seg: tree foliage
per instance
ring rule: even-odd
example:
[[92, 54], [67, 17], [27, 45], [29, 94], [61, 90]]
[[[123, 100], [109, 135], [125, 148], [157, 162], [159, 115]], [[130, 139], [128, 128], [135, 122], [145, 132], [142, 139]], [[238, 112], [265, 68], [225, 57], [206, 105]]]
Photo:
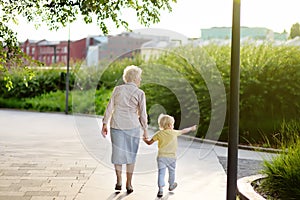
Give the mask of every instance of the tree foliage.
[[83, 16], [84, 23], [92, 23], [96, 22], [103, 34], [109, 34], [108, 23], [113, 22], [116, 27], [124, 26], [129, 31], [129, 23], [122, 19], [124, 18], [123, 12], [135, 12], [138, 20], [142, 24], [148, 26], [152, 23], [159, 23], [160, 13], [161, 10], [166, 10], [171, 11], [171, 4], [172, 2], [176, 3], [176, 0], [0, 0], [0, 44], [0, 73], [5, 73], [10, 66], [21, 66], [29, 62], [24, 62], [25, 55], [20, 49], [16, 33], [8, 27], [10, 23], [18, 24], [18, 20], [20, 17], [24, 17], [28, 23], [34, 23], [37, 28], [42, 24], [46, 24], [50, 30], [56, 30], [73, 22], [80, 16]]
[[290, 39], [292, 39], [298, 36], [300, 36], [300, 24], [298, 23], [296, 23], [292, 25], [290, 32]]
[[128, 23], [121, 18], [125, 17], [121, 13], [126, 10], [136, 12], [137, 17], [139, 22], [144, 25], [148, 25], [159, 22], [160, 10], [167, 10], [171, 11], [171, 2], [176, 2], [176, 0], [20, 0], [1, 0], [2, 14], [2, 20], [6, 22], [16, 20], [18, 16], [24, 16], [29, 22], [33, 22], [38, 25], [45, 23], [52, 29], [57, 29], [62, 26], [66, 26], [70, 22], [77, 20], [78, 15], [82, 15], [86, 23], [92, 23], [94, 15], [98, 24], [104, 34], [108, 34], [107, 22], [112, 21], [117, 27], [122, 26], [128, 29]]

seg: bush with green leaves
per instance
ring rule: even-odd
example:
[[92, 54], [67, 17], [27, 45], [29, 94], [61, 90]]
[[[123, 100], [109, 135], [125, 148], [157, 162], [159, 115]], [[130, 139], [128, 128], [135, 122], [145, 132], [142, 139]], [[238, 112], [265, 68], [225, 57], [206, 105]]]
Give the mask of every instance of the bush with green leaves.
[[78, 91], [80, 90], [74, 91], [72, 91], [72, 112], [75, 113], [87, 114], [96, 115], [104, 115], [105, 110], [111, 95], [112, 90], [107, 89], [103, 87], [102, 87], [97, 90], [92, 89], [88, 90]]
[[[13, 69], [10, 71], [11, 85], [9, 89], [5, 84], [5, 76], [0, 76], [0, 96], [4, 98], [28, 98], [51, 92], [54, 92], [60, 90], [65, 90], [66, 73], [65, 70], [59, 69], [45, 69], [42, 68], [38, 69], [29, 69], [25, 71], [22, 69]], [[70, 87], [72, 90], [74, 79], [73, 73], [70, 73]]]
[[[66, 103], [65, 100], [65, 92], [63, 91], [54, 91], [56, 92], [51, 92], [43, 94], [39, 96], [37, 96], [30, 98], [26, 98], [24, 103], [23, 105], [23, 109], [29, 110], [33, 110], [43, 112], [64, 112]], [[70, 110], [72, 106], [71, 101], [70, 99], [68, 103], [69, 104], [69, 108]]]
[[[73, 91], [69, 92], [68, 105], [68, 112], [71, 113], [91, 114], [98, 115], [103, 115], [105, 111], [106, 105], [107, 105], [112, 91], [102, 87], [97, 90]], [[0, 97], [0, 107], [12, 108], [16, 108], [28, 110], [33, 110], [41, 112], [66, 112], [66, 92], [59, 90], [55, 92], [51, 92], [30, 98], [26, 98], [21, 100], [19, 99], [11, 99], [7, 100]]]
[[284, 122], [281, 127], [280, 137], [278, 141], [281, 146], [282, 151], [279, 155], [275, 157], [270, 161], [264, 161], [262, 173], [267, 177], [262, 179], [259, 188], [262, 192], [271, 197], [275, 199], [300, 199], [300, 161], [300, 121], [292, 121], [288, 122]]
[[[200, 115], [198, 137], [203, 137], [208, 128], [214, 112], [224, 103], [228, 108], [230, 89], [230, 45], [220, 46], [212, 44], [202, 47], [185, 46], [162, 52], [159, 57], [153, 57], [145, 61], [140, 55], [136, 55], [132, 58], [118, 59], [111, 63], [104, 63], [97, 67], [83, 68], [80, 64], [72, 66], [70, 87], [73, 92], [78, 91], [78, 93], [85, 91], [101, 90], [103, 94], [105, 90], [111, 91], [113, 87], [122, 83], [122, 71], [128, 65], [138, 65], [143, 69], [142, 82], [141, 88], [145, 91], [147, 100], [147, 108], [152, 122], [156, 121], [157, 116], [151, 116], [152, 110], [159, 108], [163, 111], [174, 116], [176, 121], [176, 128], [178, 128], [183, 120], [195, 119]], [[278, 133], [282, 122], [297, 119], [300, 108], [300, 48], [291, 46], [276, 46], [270, 43], [260, 44], [245, 43], [241, 46], [240, 99], [240, 118], [239, 122], [240, 142], [249, 144], [263, 144], [267, 142], [271, 146], [276, 143], [274, 136]], [[19, 99], [36, 96], [65, 89], [63, 71], [50, 70], [46, 71], [36, 72], [35, 76], [25, 84], [21, 75], [16, 73], [14, 82], [16, 87], [9, 92], [1, 82], [1, 96], [5, 98], [0, 102], [3, 106], [6, 98], [11, 98]], [[82, 113], [95, 113], [95, 108], [84, 96], [77, 95], [79, 99], [82, 98], [82, 104], [76, 105]], [[213, 96], [204, 76], [212, 83], [224, 85], [225, 92]], [[226, 116], [224, 126], [221, 135], [216, 131], [220, 140], [227, 141], [228, 110], [220, 110]], [[185, 107], [188, 111], [183, 114], [181, 106]], [[199, 101], [196, 104], [191, 100], [195, 98]], [[96, 110], [96, 114], [104, 112]], [[212, 97], [218, 100], [212, 102]], [[17, 102], [13, 100], [11, 106]], [[167, 81], [170, 86], [164, 85]], [[106, 106], [104, 101], [102, 107]]]
[[[287, 121], [298, 118], [300, 107], [300, 55], [300, 48], [296, 46], [276, 46], [270, 43], [266, 43], [258, 45], [251, 43], [246, 43], [241, 46], [240, 65], [240, 122], [240, 141], [246, 143], [263, 143], [265, 135], [270, 139], [270, 143], [273, 144], [277, 141], [272, 141], [273, 135], [277, 133], [280, 128], [281, 123], [285, 120]], [[221, 71], [227, 94], [229, 94], [230, 72], [230, 46], [218, 46], [210, 45], [203, 48], [213, 57], [216, 62], [217, 67]]]
[[[219, 84], [220, 79], [217, 79], [217, 74], [221, 75], [222, 84], [224, 84], [226, 97], [219, 96], [220, 102], [213, 102], [221, 105], [226, 99], [228, 107], [230, 89], [230, 46], [220, 46], [212, 44], [204, 47], [197, 47], [187, 46], [165, 51], [158, 57], [154, 57], [147, 61], [143, 60], [137, 55], [132, 59], [118, 60], [114, 62], [105, 69], [98, 78], [101, 82], [97, 84], [110, 89], [115, 86], [122, 83], [122, 73], [124, 68], [131, 63], [139, 66], [143, 69], [142, 82], [141, 88], [145, 91], [147, 99], [147, 110], [151, 112], [151, 108], [160, 105], [165, 112], [174, 116], [176, 120], [176, 128], [178, 128], [182, 118], [191, 119], [200, 114], [199, 129], [198, 137], [203, 137], [208, 128], [212, 113], [211, 96], [207, 83], [203, 78], [204, 73], [209, 74], [208, 76], [211, 82]], [[261, 144], [265, 142], [265, 136], [269, 139], [270, 145], [274, 144], [273, 135], [277, 133], [281, 123], [285, 120], [289, 120], [297, 118], [297, 113], [300, 109], [300, 85], [298, 80], [300, 79], [300, 56], [299, 58], [300, 50], [298, 47], [286, 46], [275, 46], [269, 43], [258, 45], [248, 43], [241, 46], [240, 103], [240, 143]], [[224, 128], [220, 136], [220, 140], [227, 141], [227, 136], [228, 132], [227, 125], [228, 119], [226, 114]], [[198, 101], [198, 108], [188, 100], [180, 103], [179, 100], [184, 99], [192, 99], [194, 93]], [[170, 82], [176, 92], [168, 87], [164, 86], [161, 82]], [[188, 108], [188, 115], [181, 113], [181, 106]], [[170, 76], [174, 71], [183, 78], [178, 80], [178, 76]], [[151, 122], [156, 121], [155, 117], [150, 116]], [[209, 68], [209, 67], [217, 66], [217, 71]], [[192, 87], [186, 87], [186, 82]]]

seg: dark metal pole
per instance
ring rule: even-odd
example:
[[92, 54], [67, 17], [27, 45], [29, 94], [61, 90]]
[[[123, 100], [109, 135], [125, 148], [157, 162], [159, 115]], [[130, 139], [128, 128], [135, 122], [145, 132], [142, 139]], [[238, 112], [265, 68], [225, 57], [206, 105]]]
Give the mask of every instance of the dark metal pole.
[[237, 180], [238, 158], [238, 152], [239, 130], [239, 93], [240, 71], [240, 11], [240, 0], [233, 0], [233, 10], [232, 33], [231, 60], [230, 88], [229, 122], [228, 155], [228, 160], [227, 164], [228, 168], [227, 171], [227, 200], [236, 200], [237, 190]]
[[57, 48], [55, 44], [54, 47], [54, 63], [57, 63]]
[[65, 114], [68, 114], [68, 107], [69, 91], [69, 71], [70, 55], [70, 25], [69, 27], [69, 34], [68, 38], [67, 51], [67, 66], [66, 81], [66, 99]]

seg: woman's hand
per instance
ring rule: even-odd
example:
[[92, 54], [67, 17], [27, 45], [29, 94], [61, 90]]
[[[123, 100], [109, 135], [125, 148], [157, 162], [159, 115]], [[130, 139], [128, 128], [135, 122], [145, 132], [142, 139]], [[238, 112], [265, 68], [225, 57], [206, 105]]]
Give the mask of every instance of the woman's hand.
[[143, 139], [148, 139], [149, 136], [148, 135], [147, 129], [145, 129], [143, 135]]
[[103, 124], [101, 134], [102, 132], [103, 137], [105, 138], [108, 132], [107, 125], [105, 124]]

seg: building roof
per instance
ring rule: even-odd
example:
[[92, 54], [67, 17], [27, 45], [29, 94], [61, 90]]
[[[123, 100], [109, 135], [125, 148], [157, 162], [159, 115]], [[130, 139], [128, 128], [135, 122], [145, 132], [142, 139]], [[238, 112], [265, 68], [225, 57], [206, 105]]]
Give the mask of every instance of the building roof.
[[291, 46], [300, 46], [300, 36], [298, 36], [292, 39], [287, 41], [285, 44]]
[[38, 45], [43, 46], [47, 46], [56, 45], [60, 44], [60, 41], [50, 41], [44, 40], [40, 42], [39, 41]]
[[[241, 38], [250, 38], [258, 40], [270, 39], [275, 40], [286, 40], [287, 38], [287, 33], [277, 33], [267, 28], [261, 27], [241, 27], [240, 34], [241, 34]], [[211, 27], [213, 28], [205, 29], [201, 29], [201, 37], [203, 40], [220, 39], [231, 39], [231, 35], [232, 29], [231, 27]]]
[[106, 36], [93, 36], [92, 38], [97, 41], [101, 43], [107, 43], [108, 41], [108, 37]]
[[133, 30], [133, 33], [135, 37], [142, 37], [150, 39], [156, 39], [160, 41], [164, 41], [166, 40], [173, 41], [177, 41], [181, 43], [182, 44], [187, 44], [188, 42], [188, 38], [185, 36], [177, 32], [168, 30], [166, 29], [148, 28], [144, 28], [146, 29], [139, 29]]

